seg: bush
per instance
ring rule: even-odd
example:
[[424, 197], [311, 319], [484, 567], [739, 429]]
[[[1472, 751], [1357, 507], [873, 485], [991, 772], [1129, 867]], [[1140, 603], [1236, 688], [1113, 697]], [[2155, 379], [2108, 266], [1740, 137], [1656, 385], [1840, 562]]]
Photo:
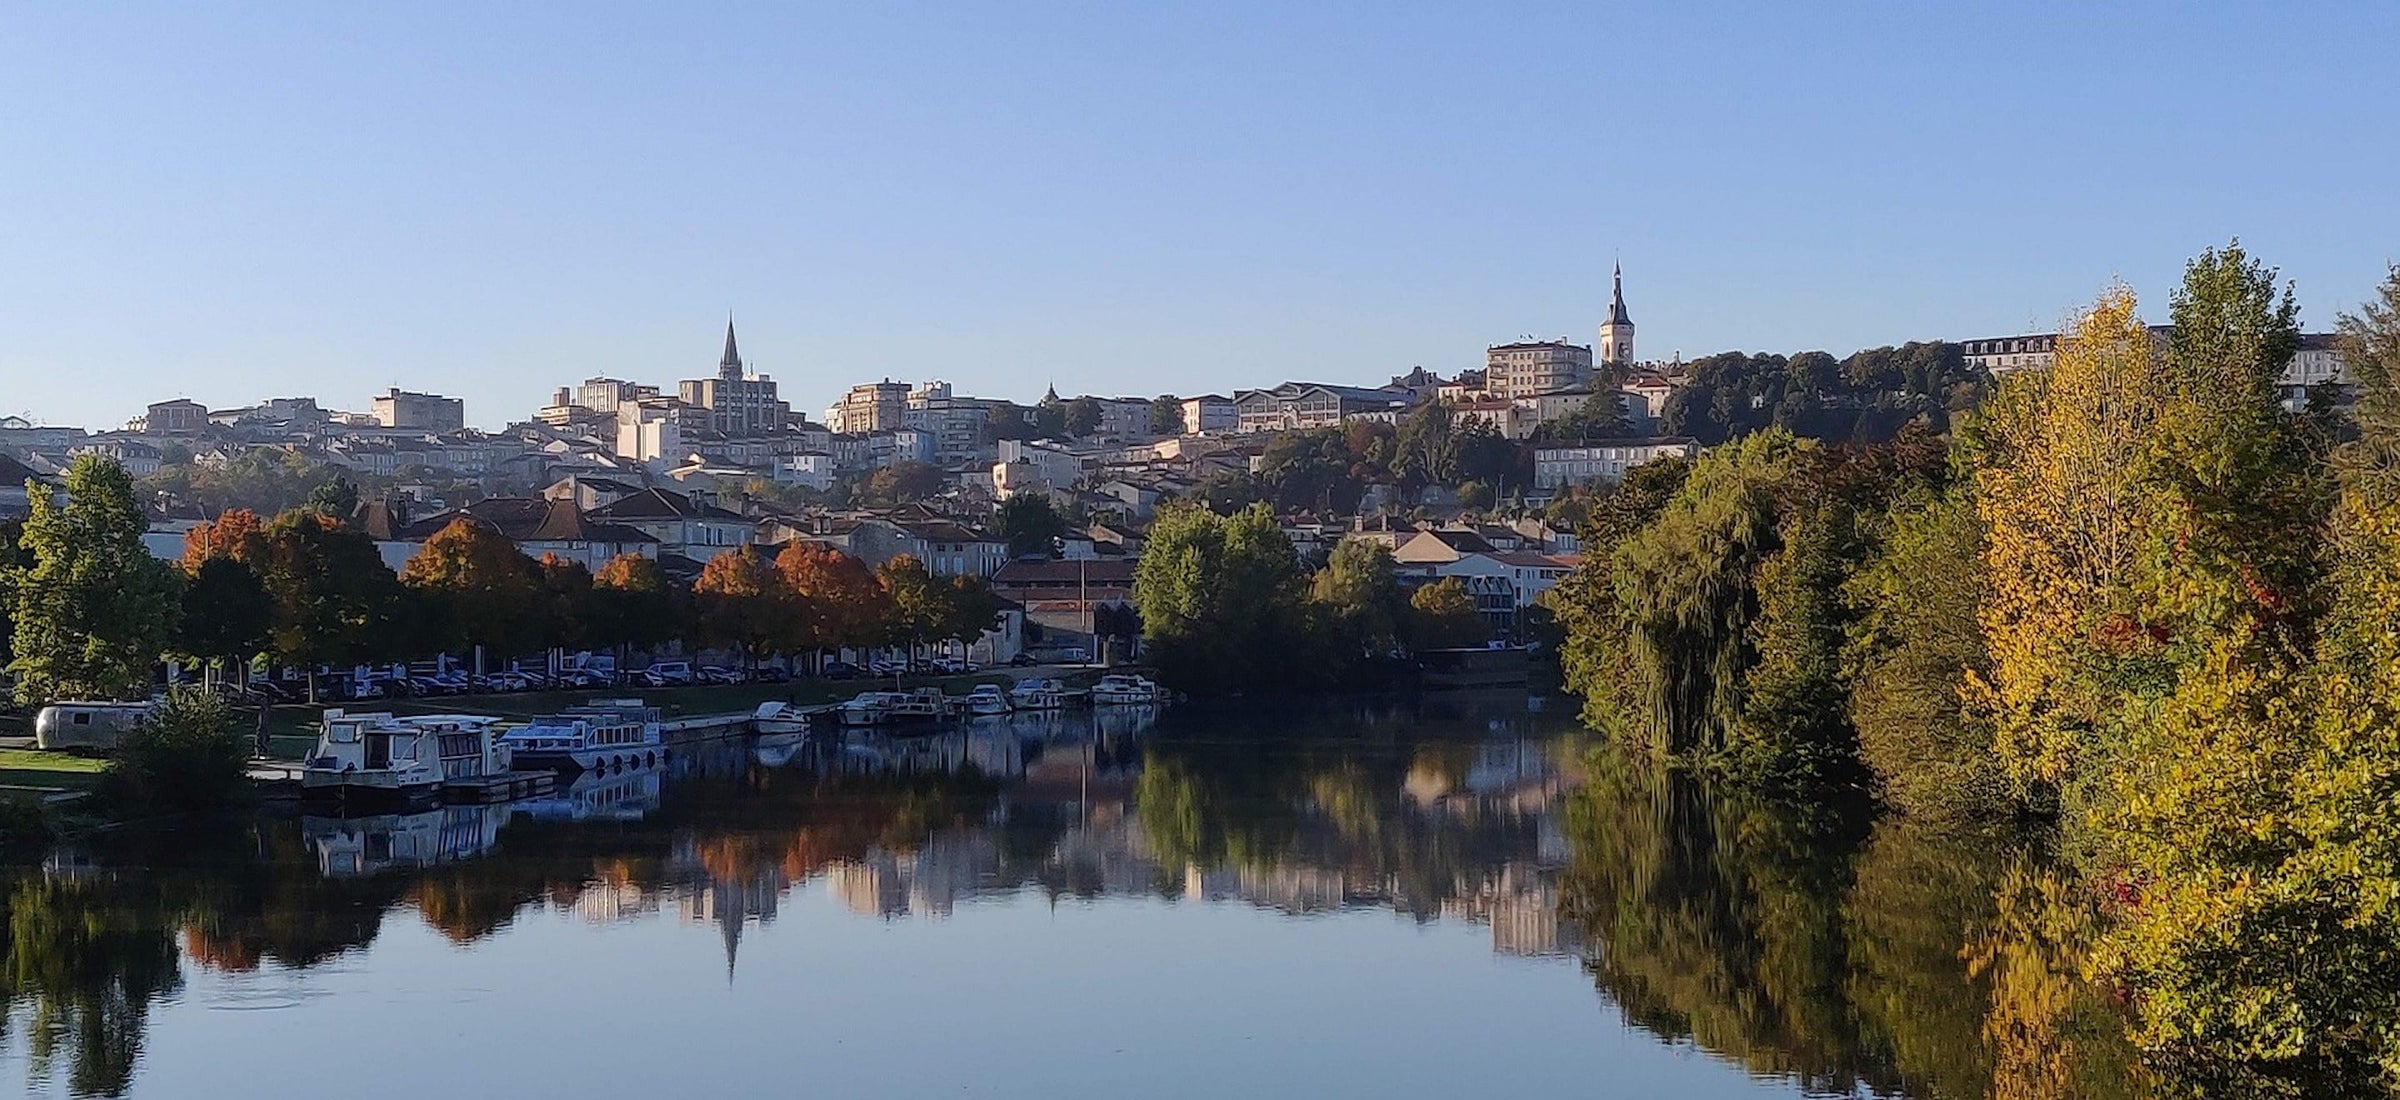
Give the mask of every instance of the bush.
[[0, 797], [0, 856], [18, 856], [37, 851], [51, 840], [52, 831], [38, 800]]
[[231, 709], [221, 697], [196, 690], [172, 690], [141, 726], [126, 737], [115, 760], [104, 774], [99, 794], [120, 811], [161, 814], [221, 809], [239, 802], [246, 793], [247, 751], [235, 729]]

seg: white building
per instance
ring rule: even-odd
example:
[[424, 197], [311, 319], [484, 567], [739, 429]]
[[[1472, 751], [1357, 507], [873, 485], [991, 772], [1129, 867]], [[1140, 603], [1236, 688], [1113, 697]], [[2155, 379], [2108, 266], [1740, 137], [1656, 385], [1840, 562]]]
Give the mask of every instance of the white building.
[[1674, 437], [1600, 442], [1576, 446], [1536, 449], [1535, 454], [1535, 485], [1537, 489], [1552, 489], [1598, 481], [1618, 481], [1630, 469], [1658, 458], [1669, 456], [1692, 457], [1700, 451], [1697, 442], [1689, 438]]

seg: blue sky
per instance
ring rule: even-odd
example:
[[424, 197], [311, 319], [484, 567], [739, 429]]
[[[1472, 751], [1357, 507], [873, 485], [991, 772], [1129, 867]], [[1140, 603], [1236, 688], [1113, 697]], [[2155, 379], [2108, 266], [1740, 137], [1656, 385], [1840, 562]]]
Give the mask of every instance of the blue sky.
[[2120, 276], [2160, 315], [2183, 260], [2234, 235], [2296, 282], [2310, 329], [2366, 297], [2400, 247], [2398, 4], [1949, 5], [1945, 4], [1073, 4], [1070, 5], [251, 5], [238, 12], [155, 5], [8, 5], [0, 29], [0, 412], [105, 427], [178, 394], [221, 406], [298, 393], [354, 409], [388, 384], [463, 395], [475, 424], [522, 419], [556, 387], [599, 373], [665, 383], [711, 370], [730, 308], [747, 354], [809, 410], [855, 380], [946, 378], [977, 394], [1221, 392], [1290, 378], [1374, 382], [1421, 364], [1449, 373], [1519, 335], [1591, 337], [1620, 257], [1643, 353], [1829, 349], [2040, 329]]

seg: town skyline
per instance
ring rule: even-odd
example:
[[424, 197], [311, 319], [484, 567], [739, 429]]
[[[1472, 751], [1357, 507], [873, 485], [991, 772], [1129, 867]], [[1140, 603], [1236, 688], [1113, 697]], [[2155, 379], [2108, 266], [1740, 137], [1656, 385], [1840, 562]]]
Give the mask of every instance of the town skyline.
[[2147, 293], [2157, 317], [2184, 257], [2233, 237], [2299, 284], [2305, 324], [2321, 330], [2375, 286], [2384, 256], [2356, 246], [2357, 227], [2400, 223], [2388, 146], [2356, 140], [2400, 92], [2372, 44], [2400, 38], [2400, 11], [2331, 3], [2272, 18], [2229, 6], [2145, 13], [1686, 11], [1532, 5], [1503, 12], [1208, 10], [893, 12], [727, 7], [702, 18], [623, 7], [417, 14], [260, 8], [246, 14], [26, 11], [0, 46], [0, 92], [22, 107], [0, 123], [18, 170], [0, 180], [12, 217], [0, 274], [0, 412], [99, 426], [132, 414], [127, 396], [184, 393], [213, 405], [309, 391], [348, 404], [391, 386], [465, 396], [478, 425], [538, 404], [558, 378], [677, 377], [705, 369], [725, 309], [742, 318], [753, 359], [808, 404], [863, 376], [938, 378], [991, 395], [1221, 389], [1471, 367], [1481, 346], [1522, 335], [1587, 337], [1616, 259], [1638, 280], [1632, 302], [1658, 354], [1853, 348], [2044, 329], [2118, 276]]

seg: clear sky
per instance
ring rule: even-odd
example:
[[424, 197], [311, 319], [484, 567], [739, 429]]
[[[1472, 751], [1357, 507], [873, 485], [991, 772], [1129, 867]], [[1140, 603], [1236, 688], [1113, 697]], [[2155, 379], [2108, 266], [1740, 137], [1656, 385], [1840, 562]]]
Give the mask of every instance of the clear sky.
[[811, 411], [856, 380], [944, 378], [979, 394], [1218, 392], [1292, 378], [1373, 383], [1420, 363], [1446, 373], [1479, 364], [1482, 346], [1527, 335], [1591, 340], [1620, 257], [1642, 356], [1863, 346], [2040, 329], [2120, 276], [2160, 315], [2184, 259], [2233, 235], [2296, 282], [2311, 330], [2365, 297], [2400, 248], [2400, 4], [1283, 4], [560, 4], [35, 5], [0, 7], [0, 413], [108, 427], [171, 395], [222, 406], [299, 393], [354, 410], [387, 385], [464, 395], [474, 424], [523, 419], [556, 388], [599, 373], [667, 384], [712, 371], [730, 309], [749, 357]]

